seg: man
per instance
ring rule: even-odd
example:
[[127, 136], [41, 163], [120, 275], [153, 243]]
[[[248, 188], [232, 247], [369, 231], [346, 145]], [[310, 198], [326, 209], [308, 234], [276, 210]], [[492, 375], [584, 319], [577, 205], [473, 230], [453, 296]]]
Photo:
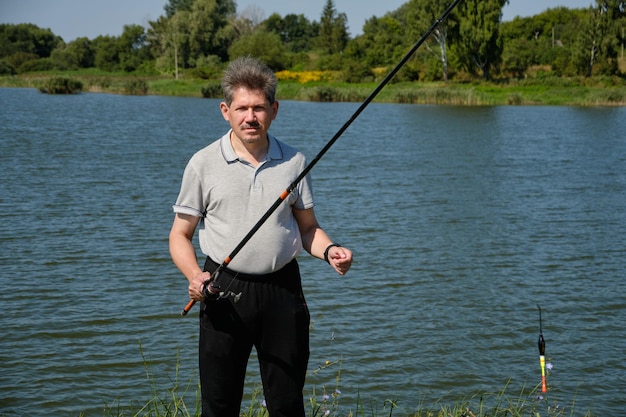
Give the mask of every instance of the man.
[[[222, 80], [224, 99], [220, 106], [223, 117], [230, 125], [230, 130], [221, 138], [193, 155], [185, 170], [178, 199], [174, 207], [175, 217], [169, 237], [171, 258], [189, 282], [188, 292], [191, 299], [201, 301], [200, 316], [199, 361], [203, 417], [239, 417], [247, 364], [252, 347], [256, 348], [267, 408], [271, 417], [285, 416], [294, 417], [304, 416], [303, 390], [309, 355], [309, 313], [303, 296], [298, 265], [295, 258], [304, 249], [315, 257], [326, 260], [341, 276], [347, 272], [352, 262], [352, 251], [334, 243], [316, 221], [310, 178], [306, 177], [267, 220], [221, 273], [212, 281], [212, 273], [307, 165], [301, 153], [268, 134], [271, 123], [276, 117], [279, 105], [275, 98], [277, 80], [272, 70], [254, 58], [238, 58], [229, 64]], [[198, 225], [200, 249], [207, 256], [203, 271], [198, 265], [192, 240]]]

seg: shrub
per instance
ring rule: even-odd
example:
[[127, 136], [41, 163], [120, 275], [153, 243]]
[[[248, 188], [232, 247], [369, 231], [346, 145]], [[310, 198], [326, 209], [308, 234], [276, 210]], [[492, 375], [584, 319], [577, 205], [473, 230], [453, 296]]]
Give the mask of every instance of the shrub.
[[362, 101], [365, 97], [361, 91], [352, 89], [345, 89], [328, 86], [316, 86], [314, 87], [303, 90], [304, 99], [316, 102], [357, 102]]
[[349, 83], [357, 83], [365, 81], [373, 81], [373, 74], [370, 68], [365, 64], [357, 60], [350, 60], [345, 64], [343, 71], [343, 80]]
[[153, 61], [143, 61], [137, 68], [135, 72], [138, 73], [146, 75], [158, 75], [158, 72], [155, 67], [155, 62]]
[[146, 95], [149, 89], [148, 85], [146, 81], [142, 79], [134, 79], [125, 83], [124, 88], [124, 93], [132, 95]]
[[6, 61], [4, 60], [0, 60], [0, 75], [15, 75], [16, 71], [14, 67]]
[[21, 52], [17, 52], [9, 56], [2, 58], [5, 60], [17, 70], [22, 64], [28, 61], [36, 60], [40, 58], [39, 56], [33, 53]]
[[195, 60], [195, 68], [188, 71], [190, 77], [194, 78], [198, 78], [206, 80], [214, 79], [218, 79], [223, 69], [223, 65], [218, 57], [213, 55], [200, 57]]
[[59, 69], [56, 62], [49, 58], [41, 58], [43, 59], [38, 59], [27, 61], [21, 64], [18, 68], [18, 73], [35, 72], [41, 72], [50, 71], [54, 70]]
[[294, 71], [284, 70], [282, 71], [276, 72], [276, 76], [279, 81], [295, 81], [299, 83], [303, 84], [311, 82], [326, 81], [331, 81], [337, 72], [329, 71]]
[[78, 93], [82, 91], [83, 85], [79, 80], [72, 79], [67, 77], [57, 77], [49, 79], [42, 87], [38, 88], [42, 93], [55, 94], [74, 94]]
[[508, 97], [507, 101], [509, 105], [522, 105], [523, 101], [522, 95], [520, 93], [514, 92]]
[[206, 86], [201, 88], [201, 93], [204, 98], [221, 98], [222, 96], [222, 90], [220, 82], [216, 81], [212, 82], [209, 82]]
[[310, 101], [323, 102], [336, 102], [341, 101], [339, 98], [339, 92], [337, 88], [326, 86], [318, 86], [320, 87], [315, 87], [307, 91], [307, 96]]
[[207, 80], [211, 78], [211, 73], [207, 70], [203, 68], [193, 68], [193, 69], [188, 70], [187, 75], [192, 78], [199, 79]]

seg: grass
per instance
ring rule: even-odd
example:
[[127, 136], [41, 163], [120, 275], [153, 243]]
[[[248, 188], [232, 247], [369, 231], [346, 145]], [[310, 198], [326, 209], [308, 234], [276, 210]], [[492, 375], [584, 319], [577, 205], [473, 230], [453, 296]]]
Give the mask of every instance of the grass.
[[[498, 392], [477, 393], [449, 404], [438, 401], [431, 405], [420, 403], [416, 410], [404, 410], [397, 401], [390, 399], [379, 402], [365, 399], [358, 393], [356, 403], [352, 405], [342, 405], [341, 380], [341, 361], [329, 362], [313, 371], [313, 373], [324, 372], [328, 370], [335, 373], [334, 382], [329, 386], [322, 386], [320, 390], [313, 388], [309, 394], [305, 394], [306, 417], [390, 417], [394, 416], [415, 417], [594, 417], [590, 410], [581, 413], [575, 413], [575, 397], [570, 404], [560, 403], [550, 390], [542, 394], [540, 385], [528, 388], [523, 386], [518, 393], [511, 393], [510, 381]], [[179, 357], [177, 357], [176, 373], [169, 388], [162, 390], [157, 385], [150, 363], [141, 352], [149, 386], [150, 399], [138, 407], [131, 403], [127, 406], [122, 406], [119, 401], [113, 406], [105, 406], [103, 416], [108, 417], [200, 417], [200, 391], [198, 383], [190, 379], [183, 384], [179, 379]], [[262, 395], [262, 387], [257, 385], [242, 409], [241, 417], [269, 417]]]
[[[458, 105], [563, 105], [586, 106], [626, 106], [626, 80], [614, 77], [564, 78], [553, 76], [539, 76], [522, 80], [504, 80], [497, 82], [396, 82], [392, 80], [378, 95], [375, 101], [383, 103], [437, 104]], [[173, 79], [172, 77], [82, 70], [74, 72], [58, 72], [32, 73], [15, 76], [0, 76], [0, 86], [40, 88], [55, 77], [69, 77], [83, 83], [83, 91], [122, 94], [203, 97], [203, 88], [216, 84], [215, 80], [211, 81], [194, 78]], [[334, 81], [314, 81], [303, 83], [292, 80], [281, 80], [278, 89], [278, 99], [285, 100], [340, 102], [362, 102], [378, 87], [378, 82], [360, 83], [349, 83]]]

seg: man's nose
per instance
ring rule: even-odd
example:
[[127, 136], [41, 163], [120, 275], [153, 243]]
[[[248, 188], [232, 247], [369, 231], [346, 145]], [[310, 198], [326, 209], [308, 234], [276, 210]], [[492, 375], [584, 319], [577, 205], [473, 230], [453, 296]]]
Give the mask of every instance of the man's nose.
[[246, 114], [246, 120], [249, 121], [255, 121], [256, 119], [256, 114], [254, 110], [255, 109], [249, 109]]

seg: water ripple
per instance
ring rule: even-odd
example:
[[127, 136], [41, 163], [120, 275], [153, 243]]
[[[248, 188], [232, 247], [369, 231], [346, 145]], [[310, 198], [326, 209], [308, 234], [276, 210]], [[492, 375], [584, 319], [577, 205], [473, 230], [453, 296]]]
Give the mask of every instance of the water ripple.
[[[455, 401], [478, 392], [498, 392], [508, 383], [514, 396], [537, 385], [539, 371], [536, 344], [538, 329], [537, 304], [542, 305], [548, 356], [554, 367], [549, 379], [552, 396], [582, 412], [590, 406], [596, 415], [619, 415], [626, 404], [619, 394], [626, 391], [622, 336], [626, 317], [626, 297], [621, 289], [626, 229], [626, 144], [623, 140], [624, 110], [547, 107], [481, 107], [475, 108], [372, 104], [313, 171], [320, 221], [335, 239], [355, 251], [354, 269], [345, 277], [335, 276], [327, 265], [303, 255], [300, 260], [307, 299], [312, 314], [310, 370], [306, 388], [336, 387], [339, 367], [342, 404], [352, 408], [358, 397], [381, 401], [392, 397], [408, 410], [440, 401]], [[42, 95], [33, 90], [0, 89], [3, 106], [0, 116], [0, 216], [1, 274], [0, 415], [17, 416], [38, 414], [102, 415], [105, 405], [144, 404], [156, 389], [165, 391], [177, 376], [195, 395], [197, 328], [195, 313], [184, 319], [178, 315], [187, 297], [185, 281], [169, 260], [167, 238], [182, 170], [189, 156], [225, 130], [215, 100], [82, 94], [73, 98]], [[283, 103], [273, 129], [275, 134], [313, 157], [355, 109], [354, 103]], [[248, 389], [259, 384], [258, 370], [249, 366]]]

